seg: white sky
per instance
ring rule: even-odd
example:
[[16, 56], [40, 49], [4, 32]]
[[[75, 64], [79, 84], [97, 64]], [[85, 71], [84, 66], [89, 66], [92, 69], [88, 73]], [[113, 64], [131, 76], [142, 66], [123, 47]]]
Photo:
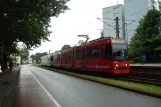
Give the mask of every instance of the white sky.
[[[51, 28], [48, 29], [52, 31], [49, 38], [52, 41], [43, 43], [42, 44], [39, 48], [37, 48], [32, 51], [30, 51], [30, 55], [39, 52], [49, 52], [50, 49], [51, 51], [52, 52], [58, 50], [60, 50], [63, 45], [66, 44], [73, 46], [78, 43], [79, 40], [86, 40], [83, 38], [77, 37], [77, 35], [82, 34], [88, 34], [91, 40], [98, 38], [102, 35], [100, 35], [100, 30], [96, 30], [98, 29], [102, 29], [103, 27], [103, 23], [95, 18], [98, 18], [96, 17], [102, 18], [102, 8], [110, 6], [115, 5], [117, 4], [117, 0], [71, 0], [68, 4], [68, 5], [71, 10], [69, 10], [64, 13], [60, 14], [58, 18], [52, 17], [51, 20]], [[123, 0], [118, 0], [118, 4], [123, 4]]]

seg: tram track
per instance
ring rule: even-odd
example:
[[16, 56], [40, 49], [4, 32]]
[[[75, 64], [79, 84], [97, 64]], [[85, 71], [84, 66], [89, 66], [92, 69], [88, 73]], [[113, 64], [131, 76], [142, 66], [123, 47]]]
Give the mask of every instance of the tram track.
[[161, 80], [156, 79], [144, 78], [139, 77], [125, 76], [112, 76], [111, 78], [122, 80], [134, 82], [142, 83], [151, 84], [159, 86], [161, 86]]

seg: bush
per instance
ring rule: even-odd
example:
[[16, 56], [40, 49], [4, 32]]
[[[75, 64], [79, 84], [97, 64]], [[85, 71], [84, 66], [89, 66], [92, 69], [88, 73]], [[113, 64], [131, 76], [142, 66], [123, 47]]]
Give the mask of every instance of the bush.
[[148, 55], [147, 60], [147, 62], [150, 63], [161, 63], [161, 57], [149, 57]]
[[[147, 56], [146, 61], [143, 63], [161, 63], [161, 57], [159, 57]], [[141, 57], [136, 57], [134, 58], [129, 58], [131, 64], [132, 63], [141, 63], [142, 62]]]
[[137, 63], [135, 61], [131, 60], [130, 61], [131, 64]]
[[130, 61], [130, 63], [140, 63], [141, 62], [141, 58], [139, 57], [134, 57], [136, 58], [131, 58]]

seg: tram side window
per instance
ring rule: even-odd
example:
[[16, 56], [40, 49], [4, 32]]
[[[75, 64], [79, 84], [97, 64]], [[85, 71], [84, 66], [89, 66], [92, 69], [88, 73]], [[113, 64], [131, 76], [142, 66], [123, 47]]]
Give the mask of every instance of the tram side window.
[[68, 60], [71, 60], [71, 55], [72, 55], [70, 51], [68, 54]]
[[63, 52], [62, 54], [62, 60], [66, 59], [65, 58], [65, 56]]
[[58, 54], [58, 58], [56, 59], [60, 60], [60, 54]]
[[62, 60], [65, 60], [65, 55], [66, 54], [62, 53]]
[[107, 45], [102, 45], [102, 56], [103, 58], [112, 59], [112, 49], [110, 44], [105, 44]]
[[50, 59], [50, 61], [53, 61], [53, 56], [51, 56]]
[[58, 55], [56, 55], [55, 58], [56, 61], [58, 59]]
[[85, 60], [85, 47], [82, 51], [82, 60]]
[[96, 46], [94, 48], [93, 46], [92, 53], [92, 57], [94, 58], [98, 58], [99, 56], [99, 48], [100, 47]]
[[87, 48], [86, 54], [86, 58], [92, 58], [92, 48]]
[[78, 60], [80, 59], [80, 50], [78, 49], [76, 49], [75, 54], [75, 59]]

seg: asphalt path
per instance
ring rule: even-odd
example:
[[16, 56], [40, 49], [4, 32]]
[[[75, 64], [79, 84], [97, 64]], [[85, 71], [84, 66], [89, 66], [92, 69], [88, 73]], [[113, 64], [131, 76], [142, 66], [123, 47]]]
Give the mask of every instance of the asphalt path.
[[61, 107], [161, 107], [161, 99], [159, 99], [143, 95], [120, 89], [106, 85], [101, 84], [83, 79], [78, 78], [59, 73], [51, 71], [36, 67], [27, 65], [26, 65], [22, 67], [26, 67], [36, 78], [51, 95], [57, 102]]

